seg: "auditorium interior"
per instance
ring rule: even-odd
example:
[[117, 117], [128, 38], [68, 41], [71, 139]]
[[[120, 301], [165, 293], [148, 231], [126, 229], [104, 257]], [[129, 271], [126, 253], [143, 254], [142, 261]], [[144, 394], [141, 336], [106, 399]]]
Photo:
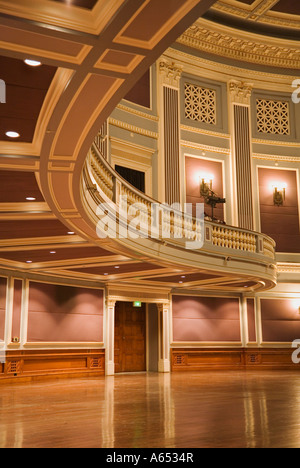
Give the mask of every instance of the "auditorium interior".
[[0, 0], [0, 393], [1, 407], [0, 448], [12, 448], [300, 448], [300, 382], [300, 0], [32, 0]]

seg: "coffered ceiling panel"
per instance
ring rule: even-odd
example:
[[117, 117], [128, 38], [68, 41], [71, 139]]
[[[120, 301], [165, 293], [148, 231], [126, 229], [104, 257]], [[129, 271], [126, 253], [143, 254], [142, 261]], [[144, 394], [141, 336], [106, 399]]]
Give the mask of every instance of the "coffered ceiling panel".
[[0, 140], [5, 141], [13, 141], [6, 136], [6, 132], [11, 131], [17, 132], [20, 136], [16, 141], [21, 142], [32, 142], [38, 118], [47, 93], [56, 72], [56, 68], [51, 66], [43, 65], [39, 67], [31, 67], [25, 64], [24, 61], [8, 57], [0, 56], [0, 61], [1, 79], [6, 83], [6, 103], [0, 104]]
[[[7, 203], [22, 203], [32, 201], [39, 202], [43, 202], [44, 200], [37, 183], [36, 179], [35, 174], [31, 172], [11, 171], [0, 171], [0, 204]], [[29, 198], [32, 200], [27, 200]]]
[[96, 4], [97, 4], [98, 0], [50, 0], [53, 1], [58, 2], [69, 6], [70, 7], [78, 7], [90, 10], [92, 10]]

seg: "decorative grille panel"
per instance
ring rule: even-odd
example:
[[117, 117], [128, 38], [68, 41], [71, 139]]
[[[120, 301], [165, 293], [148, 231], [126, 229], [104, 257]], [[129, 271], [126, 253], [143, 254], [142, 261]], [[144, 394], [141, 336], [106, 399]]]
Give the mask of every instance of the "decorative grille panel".
[[213, 125], [217, 125], [217, 113], [216, 106], [217, 96], [216, 91], [211, 89], [202, 87], [197, 85], [186, 83], [185, 86], [185, 117], [190, 120], [204, 123]]
[[290, 134], [290, 124], [289, 103], [286, 101], [277, 101], [273, 100], [258, 99], [256, 100], [257, 118], [257, 126], [258, 132], [267, 134], [288, 135]]

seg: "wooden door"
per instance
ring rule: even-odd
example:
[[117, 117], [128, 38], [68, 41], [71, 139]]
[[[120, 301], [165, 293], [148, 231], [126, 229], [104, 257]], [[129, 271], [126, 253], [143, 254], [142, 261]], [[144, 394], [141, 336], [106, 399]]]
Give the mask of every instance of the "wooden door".
[[140, 372], [146, 370], [146, 309], [145, 304], [140, 308], [133, 307], [132, 303], [123, 303], [119, 302], [116, 304], [115, 315], [115, 373], [126, 372]]

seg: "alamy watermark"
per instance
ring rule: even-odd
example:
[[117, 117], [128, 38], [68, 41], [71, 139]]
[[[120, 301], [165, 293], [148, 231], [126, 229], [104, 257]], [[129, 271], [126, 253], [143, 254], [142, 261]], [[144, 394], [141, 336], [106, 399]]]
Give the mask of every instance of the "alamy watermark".
[[295, 350], [292, 354], [292, 362], [295, 364], [299, 364], [300, 362], [300, 339], [295, 339], [292, 344], [292, 348], [295, 348]]
[[196, 215], [194, 219], [193, 214], [193, 204], [189, 203], [184, 204], [184, 211], [180, 204], [176, 203], [171, 205], [156, 203], [151, 203], [151, 206], [141, 202], [129, 205], [127, 196], [120, 196], [117, 211], [114, 203], [103, 203], [98, 206], [96, 214], [99, 220], [97, 227], [97, 234], [100, 239], [110, 238], [115, 239], [153, 239], [166, 240], [170, 239], [184, 242], [184, 247], [188, 250], [197, 250], [202, 248], [204, 243], [204, 204], [200, 203], [196, 205]]
[[296, 88], [294, 92], [292, 94], [292, 100], [294, 104], [299, 104], [300, 102], [300, 79], [297, 79], [293, 81], [292, 86], [294, 88]]
[[0, 79], [0, 102], [1, 104], [5, 104], [6, 102], [6, 85], [5, 81]]
[[6, 351], [4, 347], [4, 341], [2, 340], [0, 340], [0, 364], [4, 364], [6, 361]]

